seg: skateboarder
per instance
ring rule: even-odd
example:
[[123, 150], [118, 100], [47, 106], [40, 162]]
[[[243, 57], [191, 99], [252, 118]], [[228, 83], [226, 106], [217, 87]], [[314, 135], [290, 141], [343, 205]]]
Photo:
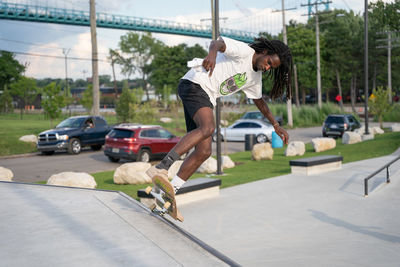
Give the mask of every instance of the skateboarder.
[[262, 74], [264, 73], [273, 80], [271, 98], [281, 97], [286, 90], [286, 97], [290, 98], [292, 58], [289, 47], [280, 41], [263, 38], [257, 38], [250, 45], [225, 37], [220, 37], [211, 42], [208, 54], [204, 60], [198, 59], [188, 62], [188, 66], [192, 67], [182, 78], [178, 86], [178, 93], [183, 103], [187, 132], [160, 163], [150, 168], [147, 173], [151, 178], [158, 176], [168, 177], [168, 170], [173, 163], [194, 147], [194, 151], [186, 157], [177, 174], [171, 182], [176, 192], [198, 168], [212, 154], [212, 137], [215, 127], [213, 108], [216, 104], [216, 98], [234, 93], [242, 90], [248, 98], [252, 99], [258, 108], [274, 127], [275, 131], [287, 145], [289, 136], [285, 130], [281, 128], [270, 111], [266, 103], [262, 98]]

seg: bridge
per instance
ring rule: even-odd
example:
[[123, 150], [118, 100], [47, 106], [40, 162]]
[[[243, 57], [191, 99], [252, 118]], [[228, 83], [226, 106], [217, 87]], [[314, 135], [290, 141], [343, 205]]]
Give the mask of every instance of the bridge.
[[[206, 38], [212, 38], [212, 31], [211, 27], [206, 26], [165, 20], [144, 18], [120, 15], [115, 15], [99, 12], [96, 13], [97, 27], [104, 28], [108, 28], [124, 30], [142, 31], [169, 34], [173, 34]], [[83, 11], [34, 5], [13, 3], [0, 2], [0, 19], [47, 23], [51, 23], [80, 26], [90, 26], [90, 15], [89, 11]], [[244, 31], [220, 28], [220, 35], [248, 43], [252, 42], [254, 38], [257, 34]]]

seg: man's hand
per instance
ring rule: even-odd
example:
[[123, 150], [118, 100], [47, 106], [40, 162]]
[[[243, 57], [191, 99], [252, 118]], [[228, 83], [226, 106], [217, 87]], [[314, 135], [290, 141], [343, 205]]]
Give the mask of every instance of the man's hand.
[[275, 132], [280, 136], [284, 143], [284, 144], [288, 144], [289, 136], [287, 132], [282, 128], [278, 125], [276, 125], [275, 127], [274, 125]]
[[212, 74], [216, 64], [216, 61], [217, 51], [213, 51], [215, 50], [209, 52], [209, 53], [203, 61], [202, 65], [206, 71], [209, 71], [209, 76], [211, 77]]
[[222, 39], [218, 38], [220, 39], [214, 40], [212, 41], [209, 48], [209, 52], [208, 54], [203, 61], [202, 65], [206, 71], [209, 71], [209, 76], [210, 78], [214, 70], [216, 63], [217, 52], [225, 52], [226, 47], [225, 43]]

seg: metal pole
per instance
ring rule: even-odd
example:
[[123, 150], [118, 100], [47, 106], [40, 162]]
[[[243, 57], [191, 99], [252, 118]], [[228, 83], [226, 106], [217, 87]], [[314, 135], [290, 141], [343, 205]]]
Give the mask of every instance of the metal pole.
[[319, 30], [318, 9], [318, 5], [315, 5], [316, 11], [315, 17], [316, 19], [316, 38], [317, 66], [317, 85], [318, 103], [318, 107], [321, 108], [322, 108], [322, 98], [321, 82], [320, 63], [320, 49]]
[[364, 62], [365, 88], [364, 96], [365, 100], [365, 134], [369, 134], [368, 127], [368, 100], [369, 96], [368, 89], [368, 0], [365, 0], [364, 22]]
[[390, 183], [390, 173], [389, 166], [391, 165], [388, 165], [386, 169], [387, 170], [386, 173], [387, 183]]
[[[217, 148], [217, 173], [218, 175], [222, 174], [222, 166], [221, 145], [220, 123], [221, 117], [221, 102], [219, 98], [217, 98], [216, 103], [216, 124], [217, 144], [216, 142]], [[212, 33], [212, 39], [216, 41], [219, 35], [219, 0], [211, 0], [212, 8], [212, 22], [213, 26]]]
[[[288, 95], [287, 98], [287, 108], [288, 122], [288, 126], [292, 127], [293, 125], [292, 106], [292, 104], [291, 95]], [[284, 0], [282, 0], [282, 15], [283, 33], [283, 41], [287, 46], [287, 33], [285, 19], [285, 11]]]
[[388, 87], [387, 89], [388, 93], [389, 103], [392, 103], [392, 85], [391, 68], [391, 33], [389, 30], [388, 35]]
[[[66, 84], [64, 93], [65, 97], [68, 97], [69, 96], [68, 85], [68, 79], [67, 62], [67, 56], [70, 51], [70, 49], [63, 49], [63, 53], [65, 56], [65, 80]], [[69, 107], [69, 103], [68, 102], [67, 108], [69, 111], [69, 112], [71, 116], [71, 111]]]
[[65, 77], [66, 87], [65, 94], [67, 97], [68, 89], [68, 79], [67, 64], [67, 56], [70, 51], [70, 49], [63, 49], [63, 53], [65, 56]]

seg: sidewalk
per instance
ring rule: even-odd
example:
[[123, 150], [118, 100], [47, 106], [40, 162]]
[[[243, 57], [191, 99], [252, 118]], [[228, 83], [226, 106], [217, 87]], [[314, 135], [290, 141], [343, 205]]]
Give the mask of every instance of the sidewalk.
[[181, 226], [244, 266], [398, 266], [400, 259], [400, 159], [392, 168], [391, 184], [384, 183], [386, 172], [382, 172], [370, 181], [370, 194], [368, 198], [363, 197], [363, 179], [396, 156], [388, 156], [346, 164], [340, 170], [312, 176], [287, 175], [246, 184], [221, 190], [220, 197], [179, 207], [186, 220]]

